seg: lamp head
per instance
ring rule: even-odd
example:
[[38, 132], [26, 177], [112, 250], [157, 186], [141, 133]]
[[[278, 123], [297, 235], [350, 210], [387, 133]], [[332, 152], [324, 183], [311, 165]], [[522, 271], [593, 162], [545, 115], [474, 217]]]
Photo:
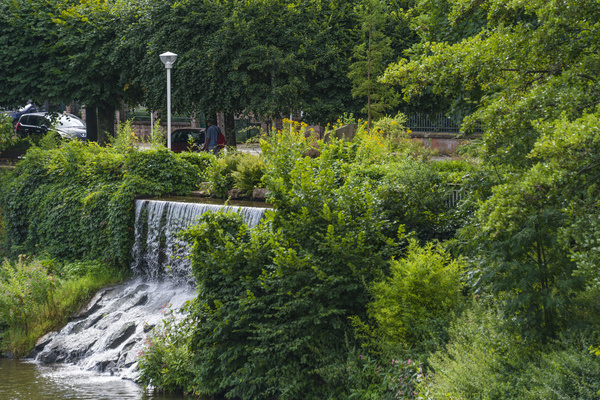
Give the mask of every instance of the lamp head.
[[162, 54], [160, 54], [160, 58], [161, 60], [164, 64], [166, 68], [171, 68], [173, 64], [176, 60], [177, 58], [177, 54], [170, 52], [166, 52]]

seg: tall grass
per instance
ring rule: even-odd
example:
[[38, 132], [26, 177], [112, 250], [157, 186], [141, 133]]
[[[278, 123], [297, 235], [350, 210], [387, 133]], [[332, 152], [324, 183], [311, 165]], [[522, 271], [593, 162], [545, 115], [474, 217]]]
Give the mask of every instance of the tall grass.
[[[4, 217], [2, 208], [0, 206], [0, 259], [6, 256], [8, 250], [6, 246], [6, 231]], [[0, 166], [0, 187], [4, 186], [8, 180], [12, 178], [14, 174], [13, 170], [11, 168], [7, 167]]]
[[82, 262], [67, 264], [60, 264], [53, 261], [30, 259], [21, 255], [17, 261], [4, 260], [0, 269], [0, 349], [3, 353], [16, 357], [26, 356], [34, 346], [37, 339], [47, 333], [63, 326], [98, 289], [123, 280], [126, 276], [125, 272], [113, 268], [109, 268], [97, 262]]

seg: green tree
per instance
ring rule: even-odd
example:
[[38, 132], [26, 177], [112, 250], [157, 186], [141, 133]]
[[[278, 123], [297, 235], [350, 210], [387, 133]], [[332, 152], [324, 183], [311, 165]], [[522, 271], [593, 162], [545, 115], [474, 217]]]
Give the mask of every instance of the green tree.
[[[519, 3], [510, 3], [494, 0], [475, 2], [463, 0], [453, 2], [448, 18], [449, 27], [460, 29], [467, 23], [474, 27], [458, 36], [464, 40], [447, 41], [446, 36], [438, 42], [424, 41], [413, 47], [411, 61], [404, 59], [389, 68], [384, 80], [401, 86], [407, 99], [429, 89], [435, 94], [475, 102], [476, 111], [467, 118], [467, 130], [478, 122], [483, 123], [486, 134], [483, 141], [483, 152], [493, 163], [529, 164], [526, 157], [531, 150], [538, 136], [531, 122], [541, 118], [548, 120], [558, 118], [564, 111], [571, 119], [593, 109], [600, 99], [597, 89], [599, 59], [597, 55], [599, 28], [597, 20], [600, 10], [596, 2], [559, 1]], [[481, 23], [482, 13], [486, 14], [485, 24]]]
[[[543, 342], [552, 340], [571, 323], [574, 313], [572, 299], [584, 289], [585, 279], [589, 285], [594, 282], [596, 256], [590, 236], [594, 234], [598, 212], [595, 201], [597, 180], [595, 138], [597, 134], [599, 63], [598, 48], [600, 7], [597, 2], [555, 1], [516, 2], [459, 0], [450, 3], [446, 24], [411, 50], [412, 58], [393, 65], [386, 71], [385, 80], [400, 85], [407, 99], [429, 90], [436, 95], [472, 101], [477, 110], [466, 119], [468, 129], [480, 122], [484, 127], [482, 154], [490, 175], [482, 183], [495, 182], [492, 191], [479, 185], [479, 193], [488, 192], [472, 224], [463, 230], [463, 242], [471, 244], [471, 273], [480, 278], [477, 288], [491, 291], [503, 302], [505, 315], [518, 322], [520, 333]], [[443, 16], [435, 7], [449, 7], [446, 2], [430, 3], [429, 15]]]
[[139, 92], [128, 81], [130, 67], [125, 60], [121, 59], [116, 51], [118, 40], [118, 33], [122, 28], [118, 10], [113, 1], [95, 0], [86, 0], [75, 4], [65, 3], [53, 20], [58, 29], [58, 40], [55, 46], [58, 53], [56, 59], [56, 72], [61, 78], [61, 91], [64, 96], [81, 101], [86, 107], [90, 139], [103, 144], [109, 141], [107, 136], [115, 137], [115, 110], [126, 100], [132, 104], [139, 100]]
[[106, 132], [114, 136], [114, 112], [124, 99], [130, 101], [139, 98], [139, 92], [128, 85], [127, 76], [130, 67], [116, 55], [117, 32], [121, 30], [121, 25], [112, 2], [92, 0], [75, 3], [59, 0], [36, 2], [28, 0], [12, 0], [1, 4], [0, 52], [5, 55], [0, 63], [3, 75], [0, 102], [5, 105], [24, 104], [29, 97], [41, 105], [46, 101], [58, 103], [77, 100], [86, 105], [90, 122], [94, 120], [97, 112], [98, 125], [89, 123], [90, 139], [105, 142], [106, 138], [101, 136]]
[[384, 3], [378, 0], [368, 0], [357, 6], [357, 12], [361, 26], [361, 43], [354, 46], [353, 55], [354, 63], [350, 66], [348, 75], [353, 82], [352, 95], [359, 98], [366, 99], [366, 104], [361, 111], [367, 115], [368, 126], [370, 130], [372, 117], [376, 119], [384, 115], [386, 111], [391, 111], [399, 104], [400, 96], [392, 86], [382, 83], [378, 80], [388, 63], [392, 61], [393, 51], [390, 38], [383, 32], [387, 9]]
[[153, 109], [164, 109], [164, 69], [158, 60], [158, 54], [168, 49], [180, 55], [173, 69], [173, 109], [183, 112], [224, 113], [228, 116], [243, 114], [260, 118], [280, 118], [302, 112], [306, 119], [314, 123], [330, 121], [349, 109], [354, 110], [354, 102], [350, 95], [351, 83], [346, 75], [350, 54], [354, 41], [355, 17], [352, 12], [352, 3], [335, 0], [306, 1], [274, 0], [255, 2], [189, 0], [184, 2], [144, 1], [123, 3], [122, 14], [127, 27], [122, 31], [119, 52], [124, 58], [136, 60], [132, 82], [144, 88], [145, 103]]
[[59, 1], [49, 1], [11, 0], [0, 3], [0, 103], [4, 106], [15, 106], [24, 105], [29, 98], [40, 104], [47, 100], [55, 101], [60, 99], [60, 83], [55, 70], [57, 66], [55, 62], [55, 44], [58, 38], [57, 26], [51, 19], [58, 11]]

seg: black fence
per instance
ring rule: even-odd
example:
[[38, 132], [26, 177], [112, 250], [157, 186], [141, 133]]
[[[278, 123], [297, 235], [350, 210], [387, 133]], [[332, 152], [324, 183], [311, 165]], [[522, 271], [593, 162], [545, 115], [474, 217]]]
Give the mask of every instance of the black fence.
[[[406, 128], [414, 132], [428, 132], [451, 133], [461, 133], [462, 117], [450, 116], [443, 113], [435, 113], [431, 114], [421, 113], [414, 113], [412, 114], [407, 114]], [[480, 124], [478, 124], [473, 132], [476, 133], [483, 133], [482, 128]]]

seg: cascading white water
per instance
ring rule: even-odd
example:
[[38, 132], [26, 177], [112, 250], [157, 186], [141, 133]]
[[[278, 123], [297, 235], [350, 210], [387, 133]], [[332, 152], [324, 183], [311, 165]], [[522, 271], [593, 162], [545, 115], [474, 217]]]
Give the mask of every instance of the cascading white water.
[[138, 278], [100, 291], [85, 308], [62, 329], [58, 332], [52, 332], [39, 340], [32, 354], [36, 360], [45, 363], [73, 363], [85, 370], [115, 374], [125, 378], [136, 380], [138, 375], [136, 362], [144, 347], [147, 334], [155, 326], [161, 322], [166, 311], [173, 310], [175, 315], [186, 302], [194, 298], [195, 292], [193, 287], [166, 281], [154, 281]]
[[132, 269], [135, 275], [155, 278], [161, 276], [169, 275], [172, 279], [181, 280], [192, 280], [189, 276], [191, 272], [190, 262], [187, 257], [188, 253], [187, 244], [176, 236], [177, 234], [192, 224], [204, 213], [233, 210], [242, 214], [245, 223], [252, 227], [257, 225], [264, 216], [265, 208], [215, 205], [211, 204], [178, 202], [154, 200], [137, 200], [136, 207], [135, 242], [133, 248], [133, 262]]
[[137, 359], [144, 346], [145, 339], [151, 328], [159, 323], [167, 306], [176, 311], [180, 309], [185, 302], [194, 298], [195, 294], [186, 244], [177, 237], [178, 233], [192, 224], [204, 213], [230, 209], [241, 213], [249, 226], [256, 226], [264, 216], [265, 208], [259, 208], [148, 200], [138, 200], [136, 204], [135, 243], [132, 249], [134, 280], [100, 291], [89, 304], [60, 331], [48, 334], [38, 342], [31, 356], [43, 363], [66, 362], [74, 363], [86, 370], [116, 374], [134, 381], [137, 377]]

